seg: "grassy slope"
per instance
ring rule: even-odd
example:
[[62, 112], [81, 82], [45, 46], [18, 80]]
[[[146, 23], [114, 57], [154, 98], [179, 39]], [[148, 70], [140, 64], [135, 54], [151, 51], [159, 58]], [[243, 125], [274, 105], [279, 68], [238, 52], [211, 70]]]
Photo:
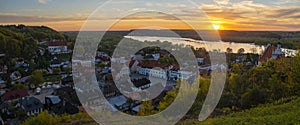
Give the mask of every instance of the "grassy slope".
[[191, 125], [189, 124], [208, 125], [215, 125], [213, 124], [222, 125], [253, 125], [251, 124], [261, 125], [268, 124], [275, 125], [300, 124], [300, 97], [296, 98], [286, 99], [283, 99], [278, 101], [270, 104], [267, 104], [263, 105], [240, 112], [229, 114], [231, 115], [216, 117], [218, 118], [210, 118], [203, 122], [200, 122], [196, 120], [187, 120], [180, 123], [178, 124], [186, 124]]

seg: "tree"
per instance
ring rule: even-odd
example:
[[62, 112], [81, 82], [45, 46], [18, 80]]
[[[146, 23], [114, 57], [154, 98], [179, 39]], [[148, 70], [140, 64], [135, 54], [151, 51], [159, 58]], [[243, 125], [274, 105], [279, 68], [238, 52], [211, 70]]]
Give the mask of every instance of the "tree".
[[32, 88], [37, 86], [44, 82], [44, 79], [42, 70], [35, 70], [32, 74], [28, 80], [30, 85], [32, 86]]
[[65, 70], [66, 73], [71, 73], [72, 72], [72, 68], [71, 67], [67, 67]]
[[240, 48], [238, 51], [238, 54], [243, 54], [245, 52], [244, 48]]
[[141, 104], [141, 106], [138, 113], [136, 114], [139, 116], [146, 116], [154, 114], [154, 112], [151, 101], [143, 101]]
[[14, 84], [12, 87], [13, 90], [24, 89], [24, 90], [28, 90], [28, 87], [25, 85], [21, 83], [16, 83], [18, 84]]
[[61, 69], [59, 68], [54, 68], [53, 71], [53, 73], [57, 74], [61, 72]]
[[101, 62], [100, 62], [95, 66], [103, 68], [107, 65], [105, 63]]
[[230, 48], [227, 48], [226, 51], [228, 53], [232, 53], [234, 51]]

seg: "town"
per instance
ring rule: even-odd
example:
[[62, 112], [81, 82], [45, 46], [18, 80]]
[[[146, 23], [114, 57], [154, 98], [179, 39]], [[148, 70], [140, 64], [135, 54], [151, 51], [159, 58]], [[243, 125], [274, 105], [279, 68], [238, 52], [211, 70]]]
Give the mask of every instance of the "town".
[[[153, 86], [161, 86], [165, 89], [157, 95], [151, 102], [152, 107], [158, 107], [168, 92], [176, 91], [179, 79], [186, 80], [193, 76], [192, 72], [186, 71], [184, 67], [180, 67], [174, 56], [166, 50], [156, 47], [147, 47], [128, 57], [120, 57], [116, 58], [112, 57], [113, 50], [107, 51], [98, 50], [95, 58], [95, 62], [91, 62], [79, 60], [72, 60], [73, 49], [72, 42], [69, 42], [65, 39], [47, 39], [32, 46], [37, 50], [30, 57], [12, 56], [11, 53], [0, 53], [0, 69], [1, 117], [1, 123], [18, 124], [33, 116], [35, 116], [46, 110], [53, 115], [58, 115], [67, 114], [71, 115], [79, 113], [87, 113], [82, 106], [87, 104], [82, 104], [78, 98], [76, 91], [80, 91], [74, 85], [74, 81], [73, 77], [76, 73], [72, 66], [77, 65], [87, 65], [94, 64], [95, 68], [98, 85], [108, 102], [107, 105], [111, 106], [113, 111], [121, 111], [133, 115], [138, 115], [143, 103], [142, 101], [132, 100], [120, 92], [118, 87], [114, 84], [114, 77], [121, 79], [123, 74], [130, 74], [130, 81], [135, 85], [133, 89], [128, 91], [137, 91], [146, 90]], [[294, 56], [288, 56], [282, 49], [282, 44], [279, 42], [275, 45], [268, 44], [262, 53], [245, 53], [244, 48], [240, 48], [237, 52], [233, 52], [231, 48], [227, 48], [225, 54], [228, 65], [218, 64], [211, 65], [209, 53], [205, 48], [192, 48], [195, 55], [198, 66], [199, 74], [198, 75], [204, 78], [210, 78], [212, 70], [219, 70], [226, 69], [230, 77], [235, 64], [242, 64], [249, 68], [259, 66], [271, 60], [278, 60], [284, 58], [294, 58]], [[115, 77], [112, 73], [111, 65], [116, 62], [128, 65], [130, 69], [122, 69]], [[223, 53], [215, 49], [212, 53]], [[161, 84], [161, 81], [166, 81], [166, 84]], [[124, 87], [128, 83], [123, 82]]]

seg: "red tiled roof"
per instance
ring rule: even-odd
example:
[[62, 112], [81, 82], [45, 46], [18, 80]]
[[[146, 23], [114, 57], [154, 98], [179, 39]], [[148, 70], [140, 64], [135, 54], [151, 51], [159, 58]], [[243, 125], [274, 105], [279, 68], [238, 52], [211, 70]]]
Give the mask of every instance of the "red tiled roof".
[[20, 98], [27, 96], [29, 96], [28, 92], [27, 91], [23, 89], [18, 89], [20, 90], [15, 90], [7, 92], [6, 93], [2, 95], [2, 101], [6, 101]]
[[67, 43], [62, 41], [57, 41], [53, 42], [48, 42], [48, 46], [67, 46]]
[[172, 67], [172, 69], [177, 70], [179, 70], [179, 66], [174, 64], [173, 65], [163, 64], [158, 62], [160, 61], [153, 60], [149, 60], [147, 61], [139, 62], [138, 66], [145, 68], [156, 68], [154, 67], [167, 68]]
[[158, 61], [154, 60], [147, 60], [149, 61], [144, 61], [139, 63], [138, 66], [145, 68], [152, 68], [157, 67], [164, 68], [169, 66], [166, 64], [159, 63]]
[[268, 59], [272, 58], [272, 52], [276, 50], [277, 48], [275, 46], [269, 45], [266, 49], [263, 54], [260, 58], [260, 62], [267, 62]]

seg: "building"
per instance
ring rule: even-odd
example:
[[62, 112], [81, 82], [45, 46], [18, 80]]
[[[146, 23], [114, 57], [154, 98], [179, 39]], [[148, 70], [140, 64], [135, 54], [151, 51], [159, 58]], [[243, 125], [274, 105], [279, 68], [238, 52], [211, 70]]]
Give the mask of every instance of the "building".
[[51, 53], [62, 53], [67, 52], [67, 43], [62, 41], [56, 41], [52, 42], [48, 42], [48, 51]]
[[27, 91], [23, 89], [18, 89], [20, 90], [14, 90], [7, 92], [6, 93], [2, 95], [1, 99], [3, 102], [6, 101], [13, 100], [21, 98], [28, 96], [29, 96], [29, 95]]
[[154, 60], [158, 60], [160, 57], [160, 53], [155, 53], [157, 54], [146, 54], [144, 58], [145, 59]]
[[70, 86], [74, 86], [73, 77], [74, 76], [70, 76], [70, 75], [62, 79], [61, 80], [61, 84], [63, 85]]
[[44, 107], [43, 105], [37, 98], [33, 97], [24, 97], [20, 99], [19, 102], [19, 106], [26, 112], [27, 116], [36, 115], [43, 111]]
[[259, 59], [259, 64], [263, 63], [261, 62], [266, 62], [270, 59], [272, 58], [274, 59], [278, 59], [284, 57], [285, 57], [285, 53], [283, 52], [281, 47], [281, 43], [278, 43], [277, 47], [274, 46], [270, 44], [268, 45], [267, 46], [263, 53], [262, 54]]
[[5, 65], [1, 66], [0, 67], [0, 74], [6, 74], [8, 69], [9, 68]]
[[152, 77], [171, 80], [176, 80], [180, 78], [184, 79], [182, 80], [187, 80], [192, 74], [191, 72], [185, 71], [180, 70], [180, 68], [178, 65], [174, 65], [162, 64], [157, 61], [152, 60], [145, 62], [141, 62], [137, 65], [136, 72], [142, 75], [150, 76]]
[[6, 82], [7, 81], [3, 80], [0, 76], [0, 89], [3, 89], [7, 87]]
[[11, 73], [10, 77], [12, 81], [15, 81], [21, 78], [22, 77], [20, 72], [18, 71], [13, 71], [15, 72]]

